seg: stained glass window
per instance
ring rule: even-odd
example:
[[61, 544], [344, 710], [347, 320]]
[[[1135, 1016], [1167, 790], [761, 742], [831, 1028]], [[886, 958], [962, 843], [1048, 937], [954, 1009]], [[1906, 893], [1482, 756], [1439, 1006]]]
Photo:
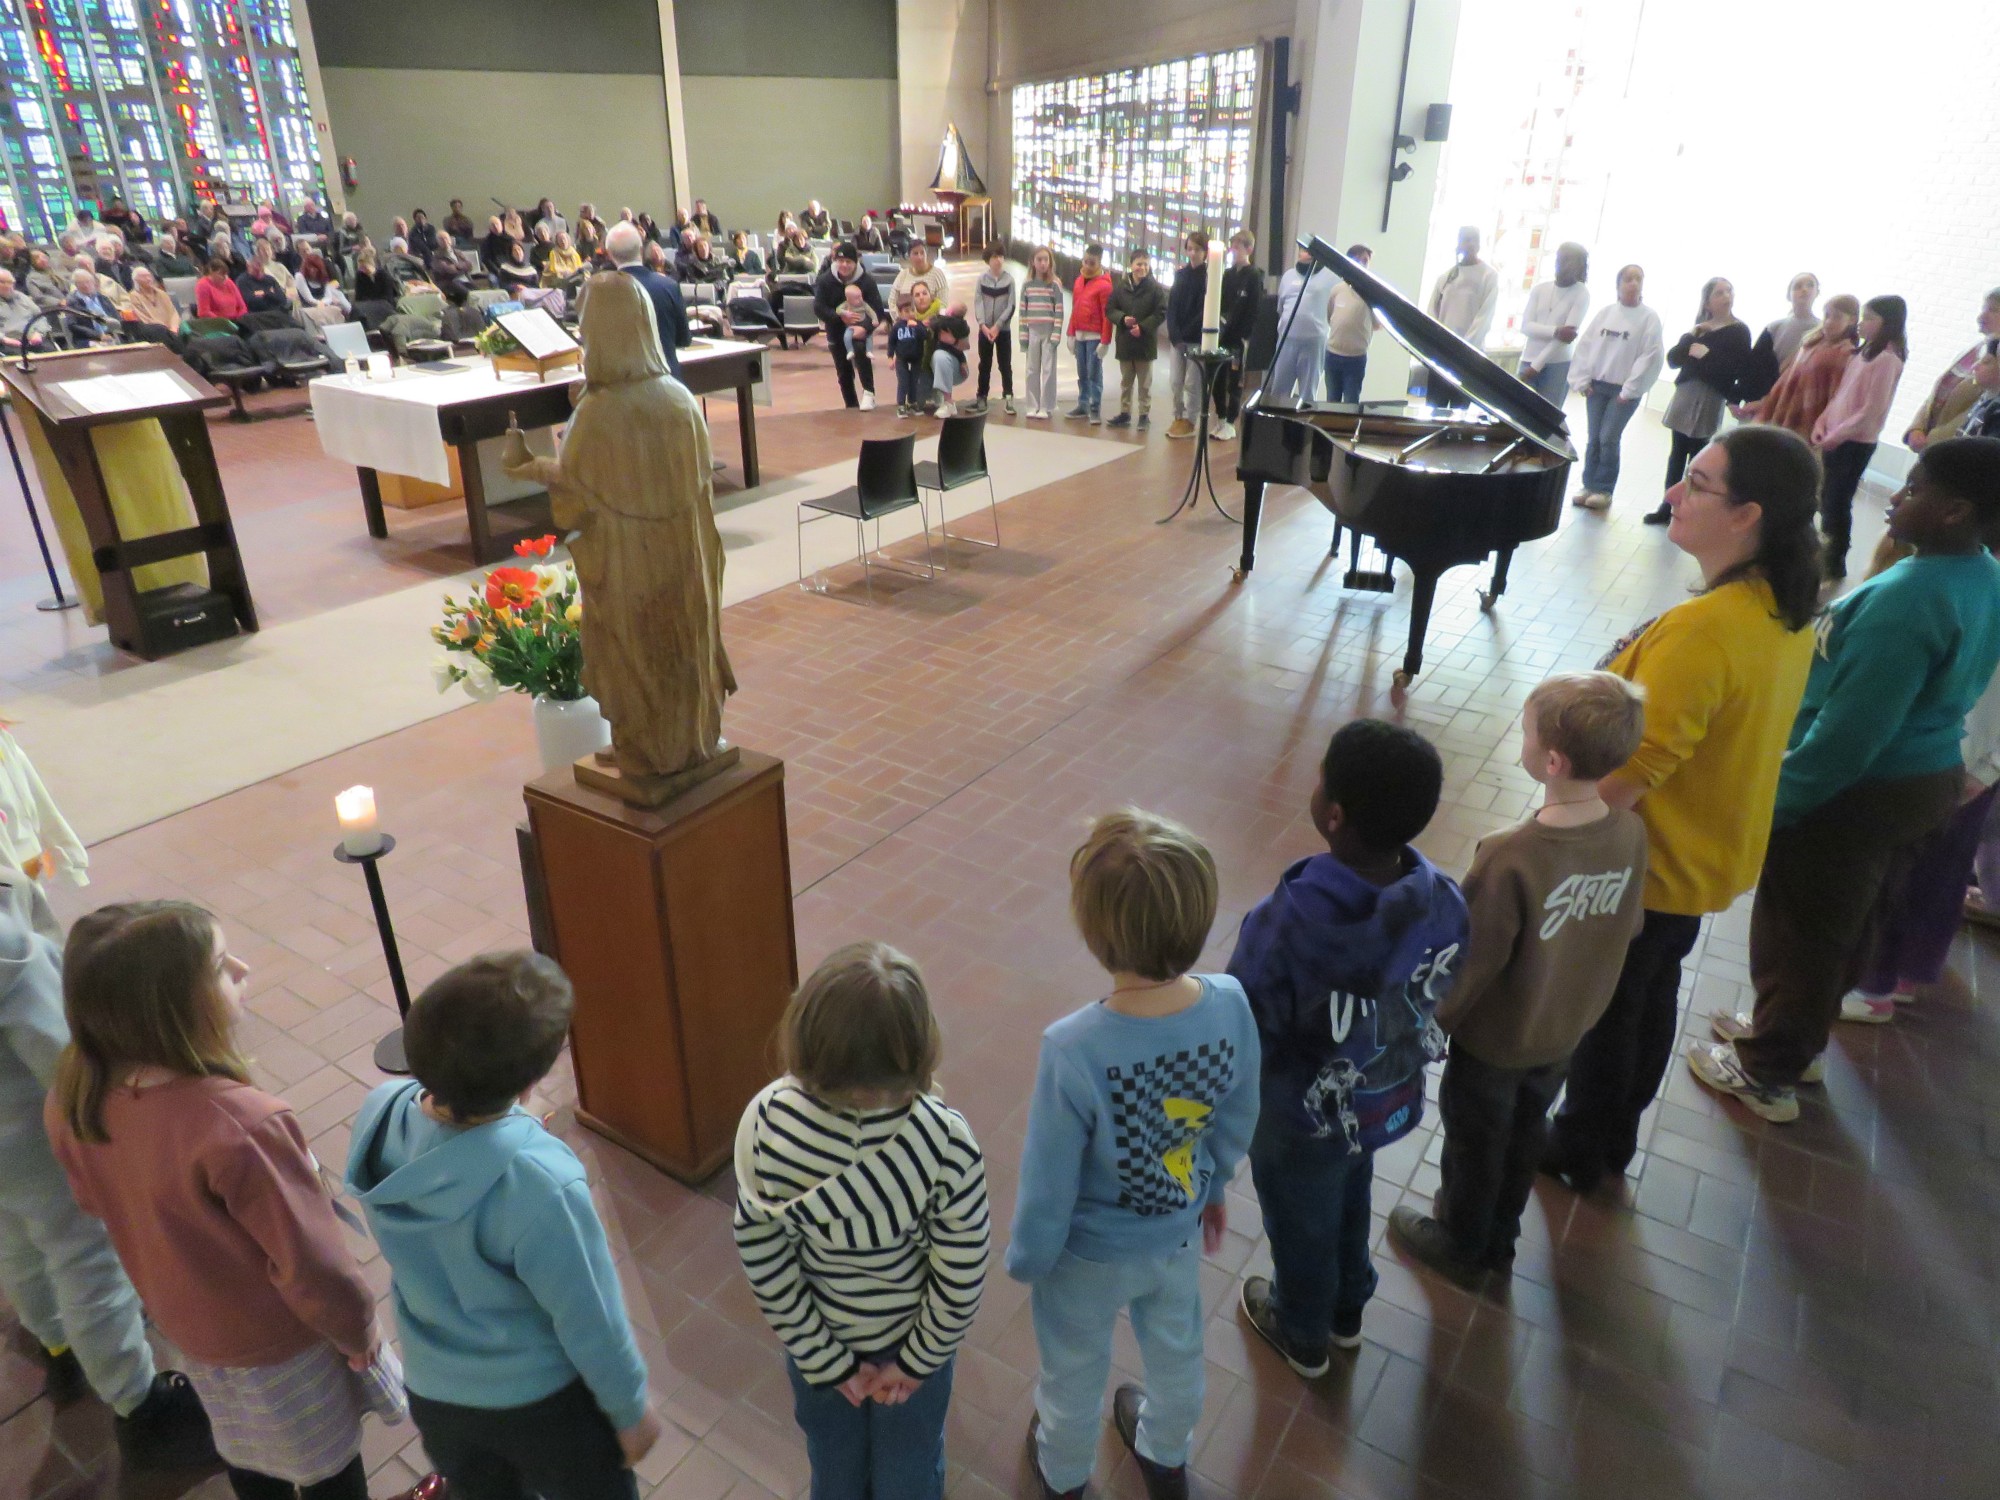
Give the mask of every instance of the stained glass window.
[[173, 217], [205, 195], [225, 201], [274, 199], [292, 209], [304, 197], [324, 197], [313, 128], [288, 0], [0, 0], [0, 158], [0, 220], [35, 239], [51, 240], [72, 222], [76, 207], [121, 198], [152, 218]]
[[1244, 222], [1248, 210], [1258, 62], [1254, 47], [1095, 75], [1020, 85], [1013, 90], [1013, 235], [1075, 256], [1090, 242], [1101, 243], [1118, 262], [1142, 247], [1157, 260], [1176, 255], [1184, 233], [1200, 227], [1219, 239]]

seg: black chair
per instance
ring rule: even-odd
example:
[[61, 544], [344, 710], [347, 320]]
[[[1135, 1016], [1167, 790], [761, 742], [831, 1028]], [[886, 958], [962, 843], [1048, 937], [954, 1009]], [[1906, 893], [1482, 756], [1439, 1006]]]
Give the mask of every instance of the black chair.
[[800, 502], [796, 525], [799, 586], [807, 587], [803, 567], [803, 526], [808, 523], [805, 511], [819, 512], [811, 520], [840, 516], [854, 520], [857, 532], [857, 552], [864, 569], [864, 586], [872, 603], [871, 553], [866, 544], [865, 523], [873, 519], [877, 524], [876, 554], [880, 552], [880, 518], [911, 507], [918, 508], [923, 522], [927, 561], [922, 569], [882, 559], [876, 564], [888, 570], [926, 579], [935, 578], [941, 570], [933, 560], [927, 514], [918, 486], [913, 455], [916, 435], [910, 434], [898, 438], [862, 441], [857, 467], [857, 485], [830, 495]]
[[[987, 417], [983, 414], [956, 416], [943, 419], [935, 463], [927, 460], [914, 466], [918, 490], [935, 491], [939, 494], [941, 539], [997, 548], [1000, 544], [996, 494], [987, 463], [983, 434]], [[948, 532], [944, 496], [953, 490], [983, 481], [987, 484], [994, 535], [992, 542]]]

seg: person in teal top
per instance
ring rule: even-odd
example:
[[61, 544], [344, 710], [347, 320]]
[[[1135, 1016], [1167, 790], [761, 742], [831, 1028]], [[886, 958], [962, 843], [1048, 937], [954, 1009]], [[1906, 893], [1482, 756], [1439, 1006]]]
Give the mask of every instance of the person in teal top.
[[1842, 996], [1859, 975], [1878, 894], [1922, 840], [1949, 819], [1965, 785], [1959, 745], [1965, 718], [2000, 664], [2000, 565], [1982, 544], [1982, 535], [2000, 519], [2000, 440], [1962, 437], [1927, 447], [1890, 506], [1889, 533], [1915, 552], [1836, 601], [1818, 621], [1814, 662], [1782, 768], [1770, 841], [1753, 908], [1749, 965], [1757, 998], [1751, 1014], [1716, 1012], [1710, 1019], [1716, 1042], [1690, 1042], [1686, 1056], [1699, 1080], [1781, 1124], [1797, 1117], [1796, 1083], [1814, 1082]]

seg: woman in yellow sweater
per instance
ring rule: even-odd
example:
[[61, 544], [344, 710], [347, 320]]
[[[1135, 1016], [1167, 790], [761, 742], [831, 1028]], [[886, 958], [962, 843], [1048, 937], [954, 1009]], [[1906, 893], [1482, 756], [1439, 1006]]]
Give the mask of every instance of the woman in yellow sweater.
[[1606, 802], [1638, 810], [1650, 839], [1643, 928], [1631, 945], [1609, 1010], [1577, 1048], [1542, 1168], [1582, 1193], [1623, 1172], [1638, 1148], [1639, 1119], [1658, 1091], [1676, 1041], [1681, 964], [1698, 939], [1702, 916], [1724, 910], [1756, 882], [1768, 839], [1782, 758], [1809, 672], [1819, 585], [1814, 514], [1821, 473], [1811, 450], [1797, 434], [1767, 425], [1735, 428], [1703, 449], [1668, 495], [1670, 539], [1698, 563], [1704, 584], [1697, 596], [1641, 626], [1616, 645], [1600, 666], [1646, 689], [1645, 738], [1633, 759], [1599, 785]]

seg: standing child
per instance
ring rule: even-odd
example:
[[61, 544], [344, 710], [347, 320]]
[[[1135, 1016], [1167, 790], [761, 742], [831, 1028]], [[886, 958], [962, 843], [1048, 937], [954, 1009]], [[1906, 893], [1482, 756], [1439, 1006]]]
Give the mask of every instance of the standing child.
[[[1149, 428], [1152, 377], [1158, 351], [1158, 331], [1166, 316], [1167, 298], [1163, 287], [1150, 273], [1150, 259], [1142, 249], [1131, 255], [1128, 278], [1112, 293], [1107, 314], [1115, 329], [1115, 348], [1121, 375], [1120, 412], [1105, 425], [1112, 427], [1135, 425], [1140, 432]], [[1136, 425], [1133, 419], [1136, 387]]]
[[1463, 886], [1471, 920], [1466, 958], [1436, 1020], [1451, 1039], [1439, 1099], [1444, 1141], [1435, 1219], [1404, 1205], [1391, 1212], [1389, 1231], [1415, 1258], [1464, 1286], [1488, 1271], [1507, 1274], [1548, 1133], [1547, 1119], [1576, 1045], [1605, 1012], [1642, 919], [1647, 840], [1644, 822], [1631, 810], [1610, 808], [1596, 784], [1629, 761], [1644, 736], [1643, 694], [1627, 680], [1602, 671], [1552, 677], [1530, 693], [1523, 717], [1522, 767], [1544, 788], [1543, 805], [1530, 819], [1481, 840]]
[[1203, 1401], [1203, 1312], [1198, 1278], [1202, 1253], [1217, 1250], [1226, 1226], [1225, 1194], [1256, 1120], [1259, 1058], [1256, 1030], [1239, 985], [1226, 975], [1192, 975], [1215, 917], [1218, 881], [1210, 852], [1186, 828], [1134, 809], [1101, 816], [1071, 860], [1071, 911], [1087, 947], [1112, 978], [1110, 995], [1054, 1023], [1043, 1034], [1006, 1269], [1029, 1286], [1041, 1368], [1028, 1446], [1044, 1497], [1080, 1497], [1091, 1474], [1117, 1316], [1127, 1310], [1144, 1366], [1145, 1386], [1120, 1385], [1113, 1402], [1115, 1430], [1137, 1460], [1149, 1497], [1186, 1496], [1188, 1449]]
[[780, 1028], [785, 1074], [758, 1094], [743, 1114], [735, 1143], [736, 1242], [758, 1303], [786, 1348], [795, 1412], [811, 1457], [813, 1500], [939, 1500], [945, 1481], [944, 1427], [957, 1349], [978, 1310], [991, 1238], [983, 1159], [968, 1124], [930, 1091], [941, 1043], [920, 972], [910, 959], [883, 943], [843, 947], [820, 965], [796, 994]]
[[976, 284], [972, 318], [978, 327], [978, 389], [974, 412], [985, 412], [988, 403], [992, 366], [997, 355], [1002, 385], [1004, 411], [1014, 415], [1011, 331], [1016, 309], [1016, 286], [1005, 266], [1005, 245], [996, 244], [987, 250], [986, 268]]
[[1851, 535], [1853, 500], [1877, 445], [1907, 359], [1907, 306], [1903, 297], [1890, 295], [1871, 298], [1863, 306], [1858, 331], [1862, 343], [1858, 353], [1846, 363], [1838, 388], [1813, 425], [1809, 439], [1821, 458], [1824, 473], [1819, 526], [1825, 541], [1825, 572], [1831, 582], [1844, 580]]
[[1032, 253], [1027, 277], [1020, 290], [1019, 305], [1020, 340], [1026, 359], [1026, 381], [1027, 417], [1031, 420], [1049, 420], [1057, 400], [1057, 355], [1064, 310], [1064, 291], [1055, 273], [1052, 252], [1040, 247]]
[[1422, 1117], [1425, 1065], [1443, 1051], [1432, 1013], [1449, 986], [1468, 928], [1464, 901], [1455, 884], [1410, 845], [1435, 813], [1444, 771], [1437, 750], [1412, 730], [1373, 719], [1345, 725], [1331, 738], [1310, 803], [1311, 820], [1329, 849], [1291, 865], [1272, 894], [1245, 918], [1229, 968], [1248, 992], [1264, 1055], [1263, 1105], [1249, 1155], [1274, 1266], [1272, 1278], [1248, 1278], [1240, 1302], [1249, 1322], [1302, 1377], [1314, 1378], [1329, 1369], [1329, 1345], [1359, 1346], [1363, 1311], [1377, 1284], [1369, 1253], [1373, 1153], [1409, 1133]]
[[370, 1093], [355, 1121], [346, 1172], [349, 1188], [361, 1198], [392, 1275], [391, 1291], [409, 1365], [411, 1412], [426, 1448], [457, 1500], [515, 1500], [531, 1492], [552, 1500], [636, 1500], [635, 1465], [660, 1437], [661, 1423], [647, 1406], [647, 1373], [632, 1336], [615, 1267], [581, 1162], [518, 1103], [554, 1066], [566, 1039], [574, 1001], [569, 981], [552, 961], [524, 950], [477, 957], [441, 974], [411, 1005], [403, 1031], [413, 1079], [388, 1082]]
[[1200, 347], [1209, 275], [1222, 275], [1222, 267], [1209, 268], [1209, 243], [1206, 231], [1197, 229], [1183, 236], [1186, 260], [1176, 272], [1169, 295], [1166, 323], [1169, 347], [1173, 418], [1166, 435], [1171, 439], [1190, 438], [1195, 435], [1195, 422], [1203, 413], [1201, 365], [1191, 357]]
[[1102, 357], [1104, 344], [1112, 338], [1112, 327], [1107, 310], [1113, 287], [1111, 278], [1103, 269], [1101, 245], [1087, 245], [1071, 293], [1071, 311], [1067, 329], [1077, 369], [1079, 391], [1077, 405], [1067, 415], [1072, 419], [1083, 419], [1094, 425], [1100, 424], [1103, 389]]
[[401, 1372], [375, 1326], [374, 1297], [345, 1240], [298, 1120], [284, 1102], [253, 1087], [234, 1041], [248, 969], [228, 948], [212, 914], [188, 903], [159, 901], [108, 906], [77, 921], [63, 959], [65, 1011], [71, 1034], [44, 1111], [49, 1136], [82, 1209], [100, 1218], [156, 1326], [186, 1357], [186, 1372], [211, 1420], [215, 1442], [237, 1500], [367, 1500], [360, 1422], [368, 1411], [396, 1421], [404, 1415]]
[[215, 1453], [208, 1423], [190, 1383], [178, 1372], [156, 1372], [138, 1299], [99, 1220], [81, 1211], [53, 1151], [44, 1121], [44, 1102], [69, 1035], [64, 1019], [59, 949], [41, 930], [54, 925], [39, 889], [24, 871], [0, 869], [0, 1290], [44, 1352], [50, 1393], [59, 1398], [86, 1383], [114, 1411], [114, 1429], [123, 1461], [133, 1467], [188, 1467], [213, 1462]]
[[1239, 228], [1229, 239], [1230, 266], [1222, 274], [1220, 347], [1232, 354], [1231, 362], [1219, 371], [1215, 398], [1216, 420], [1210, 436], [1223, 441], [1235, 440], [1241, 398], [1244, 357], [1265, 292], [1264, 272], [1254, 261], [1255, 235], [1249, 228]]
[[912, 282], [899, 299], [890, 338], [890, 347], [897, 371], [898, 418], [908, 418], [919, 414], [929, 390], [929, 374], [924, 357], [929, 338], [928, 321], [938, 311], [930, 282], [920, 279]]

